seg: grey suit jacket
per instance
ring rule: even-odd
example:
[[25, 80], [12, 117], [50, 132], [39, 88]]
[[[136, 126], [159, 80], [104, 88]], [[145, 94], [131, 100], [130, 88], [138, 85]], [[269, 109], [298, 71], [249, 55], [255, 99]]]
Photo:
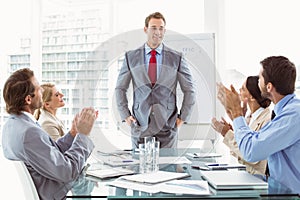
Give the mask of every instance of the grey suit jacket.
[[[176, 118], [178, 117], [178, 111], [176, 101], [176, 89], [178, 82], [184, 95], [184, 97], [179, 116], [183, 121], [187, 121], [189, 119], [195, 100], [195, 93], [193, 83], [192, 76], [187, 63], [182, 54], [163, 45], [162, 54], [162, 68], [156, 83], [152, 88], [145, 64], [145, 49], [143, 44], [143, 46], [135, 50], [126, 53], [124, 62], [119, 74], [115, 90], [117, 104], [118, 110], [123, 120], [132, 115], [136, 118], [142, 132], [148, 128], [153, 129], [154, 132], [162, 130], [163, 131], [168, 130], [175, 127]], [[133, 90], [133, 98], [132, 113], [128, 106], [128, 100], [126, 95], [130, 82], [132, 82]], [[152, 127], [148, 127], [150, 114], [154, 114], [155, 118], [155, 123], [151, 123]]]
[[2, 138], [3, 152], [6, 158], [13, 160], [22, 160], [26, 165], [28, 170], [32, 177], [38, 192], [40, 199], [64, 199], [71, 187], [73, 182], [80, 174], [86, 161], [94, 147], [93, 143], [86, 135], [78, 134], [75, 138], [68, 134], [61, 138], [56, 142], [53, 141], [46, 132], [41, 129], [34, 121], [24, 114], [19, 115], [11, 115], [3, 127]]
[[[266, 166], [267, 162], [266, 160], [262, 160], [257, 162], [248, 162], [244, 160], [239, 149], [234, 137], [234, 132], [230, 129], [226, 134], [223, 141], [230, 149], [231, 153], [236, 157], [238, 158], [239, 163], [246, 165], [246, 169], [249, 173], [254, 174], [260, 174], [264, 175], [265, 173]], [[266, 107], [260, 114], [251, 124], [250, 127], [252, 130], [257, 131], [261, 129], [264, 125], [270, 121], [271, 116], [270, 109]]]

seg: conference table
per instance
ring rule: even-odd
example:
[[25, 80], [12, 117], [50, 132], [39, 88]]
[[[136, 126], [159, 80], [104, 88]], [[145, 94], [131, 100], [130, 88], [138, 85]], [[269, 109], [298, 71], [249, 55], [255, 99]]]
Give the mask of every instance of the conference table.
[[[287, 187], [281, 184], [270, 177], [267, 179], [268, 185], [267, 189], [235, 189], [217, 190], [209, 184], [209, 190], [210, 194], [206, 195], [177, 194], [176, 191], [168, 193], [161, 192], [155, 193], [151, 193], [140, 191], [137, 189], [128, 189], [109, 185], [111, 182], [117, 179], [117, 177], [101, 179], [94, 176], [87, 175], [87, 170], [100, 169], [109, 169], [113, 167], [103, 162], [101, 158], [106, 159], [111, 156], [115, 156], [115, 153], [111, 154], [109, 153], [93, 152], [92, 157], [93, 157], [92, 162], [87, 164], [87, 167], [83, 170], [81, 175], [74, 183], [72, 188], [68, 194], [66, 199], [145, 199], [224, 199], [296, 199], [300, 198], [299, 194], [295, 194]], [[189, 157], [188, 154], [201, 153], [212, 153], [211, 150], [207, 151], [202, 149], [193, 148], [179, 149], [164, 149], [160, 149], [159, 156], [162, 157], [174, 157], [174, 162], [177, 158], [182, 157], [187, 158], [189, 162], [176, 164], [176, 162], [167, 164], [160, 164], [159, 171], [182, 172], [188, 173], [190, 176], [183, 178], [185, 180], [203, 180], [202, 170], [194, 166], [200, 166], [206, 163], [214, 163], [224, 161], [224, 158], [211, 156], [198, 158]], [[139, 173], [139, 164], [132, 164], [134, 165], [123, 166], [123, 168], [129, 169]], [[133, 158], [138, 160], [139, 153], [135, 151], [129, 152]]]

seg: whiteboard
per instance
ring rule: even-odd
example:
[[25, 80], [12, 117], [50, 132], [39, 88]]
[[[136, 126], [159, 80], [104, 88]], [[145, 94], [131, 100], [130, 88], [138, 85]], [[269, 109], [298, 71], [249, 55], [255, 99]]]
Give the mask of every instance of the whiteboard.
[[[196, 92], [196, 102], [190, 118], [187, 123], [182, 126], [179, 131], [179, 139], [182, 140], [186, 139], [190, 140], [201, 139], [216, 139], [216, 132], [211, 128], [210, 123], [211, 119], [216, 115], [216, 78], [215, 55], [215, 37], [213, 33], [201, 33], [183, 36], [177, 34], [171, 33], [165, 36], [165, 43], [169, 46], [183, 53], [188, 62], [189, 63], [193, 78]], [[178, 98], [177, 100], [178, 106], [181, 106], [183, 95], [179, 87], [177, 90]]]

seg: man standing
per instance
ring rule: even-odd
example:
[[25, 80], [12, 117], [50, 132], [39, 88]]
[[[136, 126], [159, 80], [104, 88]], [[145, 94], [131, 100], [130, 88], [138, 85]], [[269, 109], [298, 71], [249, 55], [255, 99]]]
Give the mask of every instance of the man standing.
[[275, 104], [272, 116], [272, 120], [258, 131], [252, 131], [247, 124], [243, 114], [243, 110], [241, 106], [239, 96], [232, 85], [230, 90], [221, 84], [219, 85], [218, 98], [224, 106], [227, 112], [233, 121], [235, 133], [235, 138], [241, 152], [245, 160], [252, 162], [268, 159], [268, 166], [269, 176], [292, 189], [295, 193], [300, 193], [300, 132], [299, 128], [300, 120], [300, 100], [294, 95], [296, 75], [296, 68], [288, 59], [282, 56], [272, 56], [261, 61], [262, 67], [259, 74], [259, 86], [263, 97], [269, 98]]
[[[189, 119], [195, 100], [195, 94], [192, 77], [186, 61], [180, 53], [171, 49], [162, 43], [166, 29], [165, 28], [166, 22], [164, 17], [159, 11], [149, 15], [145, 20], [145, 24], [144, 31], [147, 36], [147, 42], [141, 47], [132, 51], [126, 52], [124, 62], [119, 74], [118, 80], [115, 89], [117, 105], [121, 118], [131, 126], [131, 135], [133, 148], [138, 147], [138, 144], [143, 142], [143, 138], [147, 136], [153, 136], [159, 141], [161, 147], [170, 148], [177, 146], [178, 129], [183, 123]], [[176, 99], [176, 89], [178, 82], [184, 95], [180, 113], [178, 114]], [[132, 81], [133, 89], [133, 100], [132, 113], [129, 109], [126, 93], [130, 83]]]
[[88, 136], [92, 128], [97, 115], [94, 109], [90, 108], [83, 109], [80, 114], [75, 117], [73, 123], [73, 128], [78, 131], [71, 131], [56, 142], [51, 139], [47, 132], [40, 128], [36, 120], [33, 115], [34, 111], [42, 106], [42, 90], [32, 70], [25, 68], [16, 71], [8, 78], [4, 86], [3, 95], [6, 105], [6, 110], [10, 115], [3, 128], [2, 137], [2, 144], [4, 156], [9, 159], [24, 162], [32, 178], [39, 195], [40, 199], [64, 199], [66, 195], [72, 186], [72, 182], [75, 181], [81, 172], [87, 159], [91, 153], [94, 147], [93, 143]]

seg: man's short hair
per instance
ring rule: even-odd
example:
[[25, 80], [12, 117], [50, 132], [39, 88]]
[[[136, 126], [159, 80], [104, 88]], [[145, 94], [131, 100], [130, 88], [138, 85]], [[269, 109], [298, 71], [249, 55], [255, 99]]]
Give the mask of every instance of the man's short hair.
[[34, 75], [34, 72], [28, 68], [24, 68], [16, 71], [12, 74], [10, 76], [7, 80], [4, 85], [3, 92], [3, 97], [5, 101], [6, 105], [6, 111], [10, 114], [15, 114], [19, 115], [24, 109], [26, 96], [30, 95], [30, 96], [34, 97], [35, 88], [31, 80]]
[[263, 68], [262, 75], [264, 79], [266, 85], [270, 82], [275, 87], [277, 92], [282, 95], [286, 95], [294, 93], [295, 89], [296, 71], [295, 65], [287, 58], [283, 56], [272, 56], [266, 58], [259, 63], [261, 63]]
[[160, 12], [156, 12], [151, 14], [147, 17], [146, 16], [145, 23], [145, 27], [148, 27], [150, 19], [154, 18], [157, 19], [162, 19], [163, 20], [165, 25], [166, 25], [166, 22], [164, 17]]

